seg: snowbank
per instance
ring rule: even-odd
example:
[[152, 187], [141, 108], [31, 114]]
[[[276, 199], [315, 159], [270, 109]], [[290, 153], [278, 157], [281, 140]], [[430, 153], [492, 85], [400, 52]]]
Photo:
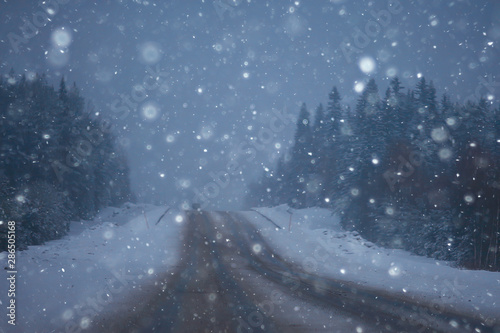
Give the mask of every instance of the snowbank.
[[[25, 251], [17, 252], [17, 282], [16, 298], [17, 310], [16, 327], [7, 324], [6, 320], [0, 321], [0, 332], [4, 329], [9, 332], [78, 332], [87, 327], [96, 316], [126, 301], [130, 291], [141, 286], [154, 283], [156, 278], [173, 267], [179, 260], [178, 248], [182, 242], [180, 235], [183, 215], [177, 211], [171, 210], [155, 225], [159, 217], [166, 211], [167, 207], [127, 204], [120, 208], [109, 208], [102, 211], [93, 221], [72, 222], [70, 234], [62, 239], [49, 242], [42, 246], [31, 246]], [[0, 282], [2, 308], [6, 304], [8, 287], [5, 277]], [[5, 263], [6, 252], [0, 255]]]
[[[413, 255], [405, 251], [381, 248], [362, 238], [358, 233], [344, 231], [340, 225], [339, 218], [327, 210], [318, 208], [298, 210], [291, 209], [285, 205], [272, 208], [259, 208], [242, 214], [253, 224], [275, 249], [276, 253], [286, 260], [299, 266], [308, 273], [352, 282], [369, 287], [390, 292], [395, 295], [417, 299], [432, 305], [436, 308], [447, 307], [479, 316], [491, 322], [500, 318], [500, 273], [494, 272], [464, 270], [452, 267], [446, 262]], [[274, 221], [281, 229], [272, 224], [260, 214]]]

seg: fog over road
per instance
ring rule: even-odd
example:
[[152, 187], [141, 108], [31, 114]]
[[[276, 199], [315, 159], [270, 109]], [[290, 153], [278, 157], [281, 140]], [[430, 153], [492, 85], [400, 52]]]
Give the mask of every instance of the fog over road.
[[185, 231], [180, 263], [176, 270], [165, 275], [153, 290], [138, 291], [136, 303], [117, 315], [99, 318], [93, 324], [95, 331], [104, 332], [435, 332], [472, 332], [479, 327], [481, 332], [495, 332], [481, 325], [479, 320], [456, 314], [433, 311], [432, 304], [420, 304], [415, 300], [398, 298], [386, 293], [350, 283], [312, 275], [276, 255], [257, 230], [238, 213], [224, 212], [204, 212], [188, 211], [186, 215]]

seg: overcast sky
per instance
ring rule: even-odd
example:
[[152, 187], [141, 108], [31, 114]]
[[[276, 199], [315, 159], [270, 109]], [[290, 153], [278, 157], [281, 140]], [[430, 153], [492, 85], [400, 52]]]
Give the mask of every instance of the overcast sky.
[[1, 0], [0, 5], [0, 72], [5, 75], [11, 67], [18, 73], [45, 73], [52, 84], [57, 85], [63, 76], [80, 87], [85, 98], [92, 101], [100, 115], [111, 120], [129, 158], [134, 191], [142, 201], [180, 204], [183, 200], [207, 202], [212, 208], [235, 209], [241, 205], [246, 183], [256, 179], [266, 167], [272, 168], [278, 156], [289, 148], [294, 129], [294, 120], [303, 101], [312, 113], [319, 102], [327, 103], [327, 95], [334, 85], [338, 86], [346, 104], [353, 104], [367, 79], [374, 77], [383, 93], [391, 77], [398, 75], [406, 87], [413, 88], [420, 75], [434, 81], [440, 95], [446, 91], [456, 102], [485, 95], [497, 106], [500, 95], [500, 1], [350, 1], [336, 0], [284, 1], [230, 0], [156, 1], [128, 0], [88, 1], [52, 0], [40, 5], [37, 1]]

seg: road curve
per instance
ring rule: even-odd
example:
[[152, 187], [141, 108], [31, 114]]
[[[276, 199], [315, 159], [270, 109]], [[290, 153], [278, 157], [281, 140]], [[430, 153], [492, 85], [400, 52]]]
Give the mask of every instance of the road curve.
[[485, 326], [478, 318], [465, 318], [459, 314], [436, 312], [427, 305], [342, 281], [314, 276], [287, 262], [274, 253], [272, 248], [252, 225], [237, 213], [221, 212], [204, 212], [188, 211], [186, 215], [186, 226], [180, 264], [174, 273], [162, 278], [162, 286], [150, 297], [141, 301], [137, 310], [109, 318], [96, 320], [91, 330], [98, 332], [315, 332], [500, 332], [492, 327]]

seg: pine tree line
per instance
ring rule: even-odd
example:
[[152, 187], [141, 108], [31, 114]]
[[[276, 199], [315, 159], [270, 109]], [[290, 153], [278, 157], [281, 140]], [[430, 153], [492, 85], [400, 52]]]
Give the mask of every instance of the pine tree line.
[[29, 80], [24, 76], [17, 76], [12, 71], [4, 78], [0, 78], [0, 212], [1, 230], [0, 249], [6, 249], [5, 235], [7, 221], [16, 221], [17, 247], [40, 243], [61, 237], [68, 231], [70, 219], [88, 219], [95, 215], [100, 208], [121, 203], [130, 199], [129, 172], [124, 154], [115, 143], [115, 137], [109, 127], [83, 99], [75, 84], [68, 90], [63, 78], [57, 91], [49, 85], [44, 76], [36, 76]]
[[354, 110], [342, 104], [340, 93], [335, 86], [330, 94], [326, 109], [320, 104], [316, 109], [313, 122], [305, 104], [301, 108], [297, 122], [294, 144], [290, 152], [280, 159], [274, 171], [265, 172], [261, 180], [251, 186], [247, 202], [252, 205], [275, 205], [285, 203], [298, 208], [317, 206], [332, 208], [340, 215], [345, 228], [358, 231], [368, 239], [388, 247], [406, 249], [418, 254], [456, 262], [465, 267], [494, 270], [500, 269], [499, 247], [500, 229], [500, 110], [493, 110], [489, 102], [482, 97], [478, 102], [452, 103], [446, 94], [438, 103], [435, 86], [422, 77], [414, 89], [405, 90], [398, 78], [394, 77], [382, 98], [374, 79], [370, 80], [357, 101]]

